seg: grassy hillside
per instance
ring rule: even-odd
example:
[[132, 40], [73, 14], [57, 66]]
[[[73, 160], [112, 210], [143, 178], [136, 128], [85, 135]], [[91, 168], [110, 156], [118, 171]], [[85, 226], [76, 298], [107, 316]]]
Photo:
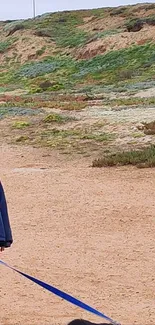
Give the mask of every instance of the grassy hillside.
[[[3, 90], [20, 88], [34, 93], [43, 91], [49, 87], [51, 91], [63, 90], [68, 91], [73, 90], [78, 91], [93, 90], [99, 93], [106, 85], [121, 85], [142, 82], [146, 82], [154, 79], [155, 49], [155, 4], [140, 5], [114, 8], [97, 9], [81, 11], [65, 12], [41, 15], [34, 20], [1, 22], [0, 27], [0, 86]], [[49, 82], [40, 87], [41, 83], [48, 80]]]
[[[91, 151], [96, 150], [104, 143], [111, 144], [117, 137], [116, 132], [106, 131], [105, 125], [101, 120], [90, 127], [81, 125], [79, 130], [75, 121], [80, 116], [61, 115], [62, 111], [69, 112], [100, 108], [106, 110], [118, 108], [143, 107], [155, 107], [155, 91], [148, 96], [147, 89], [155, 89], [155, 4], [139, 4], [132, 6], [88, 10], [45, 14], [34, 19], [0, 22], [0, 119], [11, 118], [11, 132], [15, 135], [20, 132], [17, 142], [35, 143], [62, 148], [67, 146], [74, 147], [80, 143], [80, 153], [82, 144], [90, 147]], [[145, 134], [141, 129], [127, 142], [129, 146], [138, 143]], [[19, 116], [27, 116], [27, 120], [19, 120]], [[35, 123], [37, 123], [37, 131], [33, 132]], [[101, 117], [101, 109], [97, 114]], [[7, 125], [8, 135], [10, 130]], [[29, 116], [33, 117], [33, 123]], [[146, 142], [150, 143], [150, 137]], [[67, 128], [62, 127], [67, 124]]]

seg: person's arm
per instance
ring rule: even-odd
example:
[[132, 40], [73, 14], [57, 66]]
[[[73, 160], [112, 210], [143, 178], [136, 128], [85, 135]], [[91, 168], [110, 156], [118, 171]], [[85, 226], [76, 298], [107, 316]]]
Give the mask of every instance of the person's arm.
[[13, 241], [11, 227], [10, 228], [10, 223], [8, 213], [7, 204], [3, 187], [1, 183], [0, 184], [0, 208], [1, 222], [3, 229], [1, 230], [2, 234], [4, 234], [4, 242], [3, 240], [3, 236], [2, 237], [2, 241], [0, 238], [0, 245], [2, 251], [4, 247], [10, 247]]

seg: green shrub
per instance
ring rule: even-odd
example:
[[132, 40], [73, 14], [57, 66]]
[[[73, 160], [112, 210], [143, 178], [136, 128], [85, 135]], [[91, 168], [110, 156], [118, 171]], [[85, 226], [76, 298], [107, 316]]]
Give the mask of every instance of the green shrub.
[[13, 30], [16, 26], [19, 26], [25, 22], [22, 20], [17, 20], [19, 21], [15, 20], [15, 21], [11, 21], [5, 24], [3, 29], [5, 32], [9, 32]]
[[111, 13], [110, 11], [110, 16], [115, 16], [125, 14], [127, 12], [127, 8], [125, 7], [120, 7], [112, 9]]
[[57, 40], [57, 45], [63, 47], [69, 47], [71, 48], [80, 46], [85, 44], [88, 38], [88, 33], [78, 30], [74, 30], [76, 31], [67, 31], [61, 38]]
[[29, 140], [29, 137], [26, 135], [22, 135], [24, 136], [19, 136], [14, 140], [18, 143], [22, 143], [23, 142], [24, 143]]
[[15, 25], [12, 29], [9, 30], [7, 36], [9, 36], [13, 35], [16, 31], [21, 30], [23, 30], [25, 28], [24, 25], [20, 24]]
[[23, 129], [31, 125], [29, 124], [31, 123], [24, 121], [17, 121], [13, 123], [12, 127], [16, 129]]
[[5, 42], [0, 42], [0, 52], [1, 54], [5, 52], [9, 49], [12, 44], [12, 42], [10, 41], [3, 41]]
[[51, 113], [45, 117], [43, 121], [45, 123], [52, 123], [56, 122], [59, 123], [63, 123], [69, 119], [68, 117], [58, 114], [54, 113]]
[[153, 16], [147, 17], [145, 19], [146, 24], [150, 25], [155, 26], [155, 15], [151, 15]]
[[133, 18], [126, 22], [125, 27], [126, 25], [127, 31], [132, 32], [136, 32], [142, 29], [145, 23], [146, 24], [154, 26], [155, 24], [155, 15], [152, 15], [152, 16], [140, 18]]
[[142, 19], [136, 18], [134, 18], [130, 20], [125, 24], [128, 32], [137, 32], [141, 30], [143, 28], [144, 22]]
[[116, 166], [131, 165], [135, 165], [138, 167], [155, 167], [155, 146], [153, 146], [139, 150], [135, 150], [123, 152], [118, 152], [115, 154], [108, 155], [102, 158], [96, 159], [93, 161], [92, 166], [93, 167], [101, 167]]

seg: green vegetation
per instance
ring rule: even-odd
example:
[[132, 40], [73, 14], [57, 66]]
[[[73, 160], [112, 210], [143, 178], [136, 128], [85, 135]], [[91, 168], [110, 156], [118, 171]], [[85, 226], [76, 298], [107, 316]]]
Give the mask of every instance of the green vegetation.
[[88, 131], [87, 129], [66, 129], [61, 130], [56, 128], [55, 129], [42, 131], [40, 136], [40, 140], [38, 140], [43, 146], [60, 147], [66, 147], [69, 145], [70, 147], [74, 147], [81, 144], [82, 146], [82, 142], [87, 142], [87, 144], [96, 143], [107, 143], [112, 140], [114, 139], [114, 135], [113, 135], [106, 133], [100, 133], [100, 134]]
[[16, 143], [24, 143], [28, 141], [29, 139], [29, 137], [25, 135], [21, 136], [20, 136], [16, 138]]
[[28, 64], [27, 64], [20, 69], [17, 74], [18, 77], [33, 78], [34, 78], [40, 75], [45, 75], [43, 74], [49, 73], [54, 71], [58, 68], [57, 65], [53, 64], [50, 62], [45, 61], [43, 62], [36, 62]]
[[72, 12], [66, 13], [68, 12], [64, 13], [57, 13], [49, 15], [43, 19], [38, 20], [36, 24], [35, 31], [35, 35], [43, 37], [41, 36], [47, 37], [56, 43], [57, 46], [64, 47], [77, 47], [85, 43], [89, 35], [88, 33], [76, 28], [78, 25], [83, 24], [83, 20], [82, 16], [80, 16], [79, 12]]
[[126, 7], [119, 7], [117, 8], [111, 9], [110, 14], [110, 16], [114, 16], [123, 15], [121, 14], [126, 15], [128, 12], [128, 8]]
[[155, 26], [155, 15], [153, 15], [149, 17], [137, 18], [133, 18], [127, 21], [125, 25], [128, 31], [131, 32], [136, 32], [142, 29], [144, 25], [145, 24], [152, 25], [150, 26]]
[[46, 47], [47, 46], [43, 46], [42, 48], [36, 51], [36, 56], [40, 56], [45, 53]]
[[[145, 82], [150, 80], [150, 75], [154, 80], [155, 66], [155, 58], [154, 54], [155, 48], [155, 44], [147, 44], [140, 46], [135, 46], [117, 51], [110, 51], [104, 55], [100, 55], [88, 60], [77, 61], [70, 56], [60, 55], [49, 57], [41, 61], [27, 63], [20, 67], [16, 72], [12, 73], [9, 72], [4, 74], [0, 74], [0, 82], [4, 77], [5, 82], [14, 82], [27, 83], [27, 87], [32, 88], [34, 93], [44, 91], [39, 88], [38, 76], [48, 76], [49, 81], [52, 81], [53, 85], [51, 88], [52, 91], [56, 91], [62, 89], [74, 89], [80, 85], [78, 84], [83, 84], [83, 88], [90, 83], [90, 87], [96, 85], [101, 88], [107, 85], [115, 85], [124, 81], [128, 82], [126, 87], [130, 87], [131, 82]], [[124, 82], [122, 87], [125, 87]]]
[[103, 105], [113, 107], [118, 106], [116, 107], [123, 106], [155, 106], [155, 97], [142, 98], [140, 97], [134, 97], [130, 96], [129, 98], [118, 98], [111, 100], [107, 100], [103, 101]]
[[10, 22], [5, 24], [3, 30], [3, 31], [11, 34], [13, 34], [11, 33], [16, 31], [24, 28], [24, 21], [22, 20], [18, 20], [20, 21], [10, 21]]
[[13, 43], [15, 41], [10, 39], [2, 42], [0, 42], [0, 52], [1, 54], [6, 52], [11, 46]]
[[72, 48], [80, 46], [85, 44], [89, 36], [89, 34], [83, 31], [78, 30], [80, 31], [71, 32], [70, 30], [66, 30], [62, 36], [57, 42], [57, 45], [63, 47], [70, 47]]
[[36, 110], [38, 111], [29, 108], [9, 107], [11, 108], [0, 107], [0, 119], [1, 119], [8, 116], [13, 116], [11, 117], [18, 116], [26, 116], [24, 115], [34, 116], [42, 112], [42, 110]]
[[67, 121], [72, 120], [72, 119], [67, 116], [59, 115], [61, 114], [52, 113], [50, 114], [48, 114], [43, 120], [43, 122], [48, 123], [56, 123], [54, 122], [59, 123], [63, 123]]
[[[146, 82], [155, 79], [155, 46], [149, 38], [144, 45], [135, 45], [115, 51], [109, 50], [101, 55], [96, 55], [92, 58], [80, 60], [75, 59], [78, 49], [98, 39], [124, 32], [126, 27], [130, 28], [134, 27], [137, 23], [155, 25], [155, 15], [140, 18], [133, 15], [135, 8], [131, 6], [121, 7], [115, 8], [109, 8], [80, 11], [66, 12], [61, 12], [39, 16], [35, 20], [31, 19], [4, 23], [3, 32], [5, 35], [5, 40], [0, 43], [0, 53], [3, 53], [9, 49], [14, 41], [11, 35], [14, 34], [18, 42], [19, 36], [18, 31], [23, 29], [21, 39], [25, 47], [25, 41], [30, 41], [31, 34], [44, 39], [44, 43], [42, 48], [36, 49], [36, 53], [31, 54], [33, 58], [31, 62], [24, 62], [15, 44], [13, 56], [8, 56], [5, 60], [5, 64], [0, 67], [0, 87], [16, 84], [20, 88], [28, 89], [32, 93], [42, 92], [39, 83], [43, 81], [45, 77], [52, 83], [52, 87], [48, 90], [56, 92], [62, 90], [67, 91], [79, 89], [83, 90], [87, 87], [94, 89], [98, 87], [102, 90], [105, 86], [114, 86], [120, 89], [124, 87], [124, 81], [129, 88], [133, 82], [136, 83]], [[110, 29], [110, 21], [113, 16], [118, 17], [118, 23], [115, 27]], [[109, 24], [105, 29], [104, 20], [109, 18]], [[53, 55], [49, 57], [50, 47], [55, 50]], [[24, 34], [26, 29], [29, 30], [30, 36]], [[123, 22], [119, 23], [119, 16], [123, 17]], [[44, 54], [45, 58], [39, 61], [39, 57]], [[146, 11], [150, 5], [145, 5]], [[127, 15], [129, 18], [128, 22], [126, 19]], [[88, 29], [87, 26], [87, 18], [88, 20]], [[101, 26], [99, 23], [101, 18]], [[124, 37], [121, 33], [120, 37]], [[38, 83], [38, 76], [40, 79]]]
[[65, 68], [66, 69], [71, 65], [73, 60], [70, 59], [70, 60], [66, 57], [65, 56], [61, 57], [57, 56], [55, 57], [51, 57], [42, 61], [38, 62], [34, 62], [23, 65], [15, 74], [16, 77], [23, 78], [21, 77], [28, 78], [34, 78], [38, 76], [43, 75], [50, 73], [55, 72], [58, 70]]
[[[154, 57], [155, 45], [153, 44], [148, 44], [140, 46], [134, 46], [130, 48], [118, 50], [119, 51], [110, 51], [104, 55], [100, 55], [88, 60], [79, 61], [76, 65], [77, 73], [72, 76], [77, 79], [80, 78], [86, 78], [89, 74], [93, 79], [102, 81], [107, 84], [109, 83], [116, 82], [120, 81], [122, 79], [121, 74], [122, 71], [132, 71], [132, 76], [130, 73], [129, 79], [133, 76], [134, 78], [141, 76], [145, 73], [145, 65], [149, 64], [149, 65], [154, 67], [155, 63], [155, 55]], [[128, 76], [125, 78], [128, 79]]]
[[[77, 149], [80, 152], [84, 151], [88, 149], [95, 150], [97, 146], [105, 146], [111, 141], [115, 140], [115, 134], [111, 134], [103, 132], [98, 132], [92, 129], [84, 128], [71, 128], [61, 129], [59, 125], [60, 123], [58, 120], [53, 123], [57, 124], [55, 128], [51, 128], [51, 122], [46, 125], [42, 122], [41, 116], [37, 122], [32, 122], [34, 123], [22, 121], [17, 121], [12, 125], [12, 129], [14, 133], [14, 137], [11, 140], [11, 142], [24, 143], [30, 144], [32, 143], [38, 146], [48, 147], [66, 150], [67, 148], [71, 152], [75, 150], [77, 153]], [[34, 128], [29, 128], [32, 124]]]
[[38, 29], [34, 34], [40, 37], [47, 37], [49, 38], [56, 43], [57, 46], [64, 47], [68, 47], [72, 48], [77, 47], [86, 43], [87, 39], [89, 38], [89, 34], [88, 33], [81, 30], [73, 29], [70, 28], [70, 26], [66, 26], [62, 28], [61, 24], [60, 26], [59, 24], [58, 26], [50, 29], [48, 28], [42, 29]]
[[30, 124], [30, 123], [26, 121], [17, 121], [13, 123], [12, 126], [13, 128], [18, 129], [23, 129], [31, 125]]
[[92, 166], [93, 167], [101, 167], [116, 166], [131, 165], [135, 165], [138, 167], [155, 167], [155, 146], [150, 146], [152, 147], [145, 148], [141, 150], [135, 150], [123, 152], [118, 152], [114, 154], [108, 155], [102, 158], [96, 159], [93, 161]]
[[119, 33], [123, 32], [123, 29], [122, 29], [118, 28], [120, 29], [105, 30], [107, 31], [100, 32], [97, 34], [96, 34], [94, 38], [98, 39], [113, 35], [115, 35]]

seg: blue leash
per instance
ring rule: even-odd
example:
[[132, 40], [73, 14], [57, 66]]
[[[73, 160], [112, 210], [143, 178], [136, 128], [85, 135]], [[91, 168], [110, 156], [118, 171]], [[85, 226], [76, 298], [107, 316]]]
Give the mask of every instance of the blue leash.
[[42, 287], [47, 290], [56, 295], [73, 304], [83, 309], [96, 315], [106, 319], [108, 321], [114, 325], [121, 325], [115, 321], [114, 321], [109, 317], [95, 309], [88, 305], [84, 303], [70, 295], [40, 280], [22, 272], [10, 266], [1, 260], [0, 259], [0, 264], [1, 264], [13, 270], [26, 278]]

